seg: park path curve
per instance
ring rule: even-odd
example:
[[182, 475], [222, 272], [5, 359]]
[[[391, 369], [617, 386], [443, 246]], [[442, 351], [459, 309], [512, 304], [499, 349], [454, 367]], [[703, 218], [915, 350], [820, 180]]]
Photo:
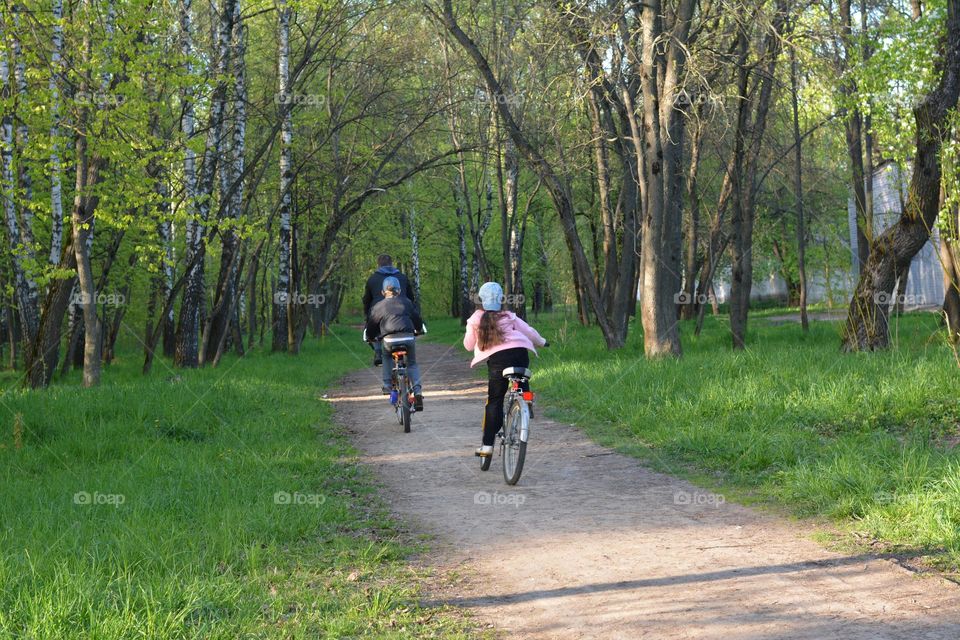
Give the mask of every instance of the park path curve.
[[639, 462], [593, 443], [576, 428], [538, 416], [533, 423], [527, 464], [519, 485], [509, 488], [503, 481], [498, 457], [489, 472], [481, 472], [472, 451], [479, 444], [479, 419], [486, 388], [459, 353], [444, 346], [424, 343], [417, 347], [425, 382], [425, 412], [414, 415], [412, 434], [402, 434], [379, 390], [379, 369], [367, 368], [348, 375], [330, 395], [339, 421], [380, 481], [391, 510], [417, 531], [436, 536], [428, 562], [447, 578], [433, 585], [430, 601], [469, 608], [478, 620], [493, 625], [504, 637], [538, 639], [607, 638], [864, 639], [960, 639], [960, 588], [937, 577], [920, 577], [889, 560], [870, 555], [848, 555], [825, 550], [809, 539], [809, 527], [722, 500], [688, 482], [647, 469]]

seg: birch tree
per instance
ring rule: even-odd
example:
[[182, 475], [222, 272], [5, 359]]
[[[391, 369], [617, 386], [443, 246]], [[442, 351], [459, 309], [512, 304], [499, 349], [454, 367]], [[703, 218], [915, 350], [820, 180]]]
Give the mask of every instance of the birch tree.
[[[181, 303], [174, 362], [179, 367], [198, 367], [201, 363], [200, 337], [201, 315], [204, 311], [206, 232], [214, 193], [217, 164], [223, 156], [223, 115], [227, 85], [226, 72], [229, 54], [229, 43], [232, 26], [234, 0], [224, 0], [217, 13], [217, 24], [213, 56], [212, 75], [216, 80], [210, 102], [202, 164], [196, 182], [195, 198], [189, 199], [190, 174], [196, 163], [191, 151], [186, 150], [184, 170], [188, 196], [188, 208], [192, 208], [186, 232], [186, 261], [187, 275]], [[190, 14], [190, 0], [183, 0], [181, 6], [181, 23], [183, 56], [188, 62], [193, 50], [192, 18]], [[187, 143], [193, 134], [192, 109], [187, 123], [187, 109], [185, 104], [184, 133]], [[192, 96], [186, 96], [187, 103], [192, 102]]]
[[62, 79], [63, 19], [63, 0], [53, 0], [53, 24], [52, 47], [50, 62], [50, 77], [48, 83], [51, 113], [50, 141], [51, 219], [52, 217], [49, 263], [54, 266], [59, 265], [63, 248], [63, 216], [60, 147], [60, 88]]
[[[17, 161], [17, 177], [21, 194], [20, 203], [21, 230], [26, 254], [32, 259], [35, 257], [34, 241], [33, 186], [27, 159], [27, 150], [29, 146], [29, 130], [25, 118], [19, 117], [16, 129], [16, 144], [21, 154]], [[13, 21], [12, 44], [12, 54], [15, 61], [14, 74], [18, 103], [26, 104], [28, 94], [26, 64], [20, 33], [22, 29], [21, 16], [25, 9], [22, 4], [17, 3], [12, 6], [11, 15]]]
[[240, 273], [242, 272], [240, 239], [237, 228], [243, 210], [244, 196], [243, 178], [247, 115], [246, 110], [247, 95], [245, 27], [241, 19], [242, 9], [240, 0], [235, 0], [233, 4], [231, 47], [231, 60], [233, 80], [233, 89], [229, 106], [233, 125], [225, 161], [220, 165], [220, 196], [228, 200], [225, 207], [221, 207], [221, 226], [220, 233], [222, 240], [221, 261], [213, 310], [208, 325], [209, 335], [204, 337], [206, 362], [218, 361], [227, 339], [236, 312]]
[[[28, 343], [33, 343], [39, 330], [38, 289], [32, 274], [28, 273], [25, 260], [29, 253], [28, 242], [33, 234], [25, 228], [27, 218], [22, 219], [17, 215], [16, 196], [17, 185], [14, 167], [14, 113], [5, 110], [0, 121], [0, 189], [2, 187], [3, 213], [11, 259], [16, 302], [22, 329]], [[11, 77], [11, 64], [5, 46], [0, 51], [0, 92], [6, 103], [10, 103], [9, 99], [15, 90]], [[5, 19], [0, 19], [0, 42], [7, 37]]]
[[280, 177], [280, 201], [278, 209], [278, 253], [279, 259], [277, 279], [273, 305], [273, 351], [287, 351], [294, 337], [291, 328], [293, 252], [291, 245], [293, 238], [291, 224], [292, 147], [293, 140], [292, 119], [292, 108], [294, 97], [291, 90], [289, 58], [290, 54], [290, 28], [291, 10], [285, 0], [278, 0], [278, 108], [281, 125], [279, 167]]

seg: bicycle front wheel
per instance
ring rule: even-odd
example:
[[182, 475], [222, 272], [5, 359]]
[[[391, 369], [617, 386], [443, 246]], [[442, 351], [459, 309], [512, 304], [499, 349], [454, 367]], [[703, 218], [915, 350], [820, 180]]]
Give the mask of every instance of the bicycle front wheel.
[[524, 463], [527, 443], [521, 439], [521, 434], [527, 431], [529, 418], [528, 409], [525, 402], [518, 398], [513, 400], [505, 420], [504, 429], [504, 439], [502, 453], [504, 479], [508, 485], [515, 485], [520, 478]]

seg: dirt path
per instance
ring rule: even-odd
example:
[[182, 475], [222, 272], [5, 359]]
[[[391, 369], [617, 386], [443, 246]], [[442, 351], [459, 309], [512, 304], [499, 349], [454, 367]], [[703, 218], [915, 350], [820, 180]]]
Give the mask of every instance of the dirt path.
[[426, 343], [418, 348], [425, 381], [426, 412], [415, 415], [412, 434], [402, 434], [379, 391], [378, 369], [352, 373], [334, 396], [338, 419], [350, 430], [365, 462], [378, 473], [394, 511], [420, 531], [437, 535], [436, 562], [454, 584], [433, 594], [434, 601], [466, 607], [511, 638], [663, 638], [960, 639], [960, 588], [939, 578], [921, 578], [887, 560], [867, 555], [845, 555], [828, 551], [798, 533], [801, 526], [733, 504], [681, 480], [645, 469], [639, 462], [593, 444], [575, 428], [539, 417], [533, 422], [529, 459], [519, 486], [504, 485], [498, 457], [489, 472], [481, 472], [473, 451], [479, 440], [479, 415], [486, 390], [458, 353]]

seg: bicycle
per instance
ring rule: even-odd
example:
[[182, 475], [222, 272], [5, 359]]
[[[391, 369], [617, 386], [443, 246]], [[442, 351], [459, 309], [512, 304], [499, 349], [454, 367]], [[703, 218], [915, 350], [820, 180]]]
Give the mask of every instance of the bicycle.
[[415, 412], [415, 398], [413, 390], [413, 384], [407, 373], [407, 365], [406, 360], [408, 349], [415, 344], [415, 334], [393, 334], [381, 337], [384, 353], [389, 353], [393, 361], [393, 368], [391, 374], [391, 387], [390, 402], [394, 407], [399, 425], [401, 425], [404, 433], [411, 433], [411, 414]]
[[[503, 474], [505, 482], [509, 485], [515, 485], [519, 480], [522, 472], [529, 435], [529, 424], [533, 416], [533, 408], [534, 393], [527, 387], [533, 371], [524, 367], [510, 367], [503, 370], [502, 376], [508, 379], [508, 389], [504, 399], [504, 420], [502, 429], [497, 434], [500, 444], [500, 453], [503, 463]], [[492, 456], [483, 456], [481, 460], [481, 471], [489, 470], [492, 460]]]

